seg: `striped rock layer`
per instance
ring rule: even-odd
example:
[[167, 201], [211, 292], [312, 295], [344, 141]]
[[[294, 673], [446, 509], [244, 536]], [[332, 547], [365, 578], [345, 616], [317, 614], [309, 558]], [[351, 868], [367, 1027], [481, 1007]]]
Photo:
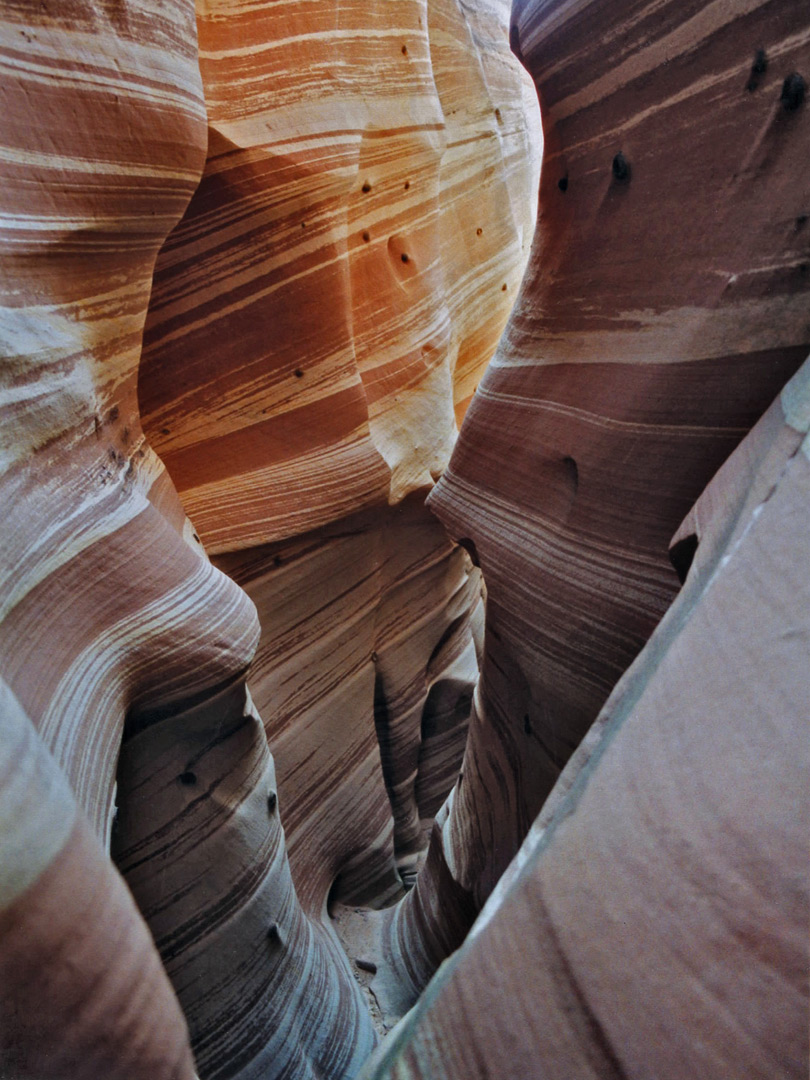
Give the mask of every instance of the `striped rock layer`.
[[[188, 1032], [200, 1077], [354, 1076], [376, 1040], [363, 997], [325, 913], [326, 896], [379, 905], [414, 868], [425, 826], [457, 773], [480, 646], [481, 578], [421, 504], [446, 462], [463, 409], [501, 331], [525, 261], [537, 167], [534, 90], [507, 50], [504, 5], [307, 5], [307, 10], [200, 6], [201, 88], [193, 12], [186, 2], [110, 6], [89, 0], [58, 9], [7, 4], [0, 29], [4, 99], [0, 236], [2, 267], [0, 670], [4, 697], [0, 808], [4, 834], [0, 883], [0, 1071], [41, 1076], [191, 1077]], [[135, 390], [138, 378], [147, 423], [204, 538], [255, 597], [266, 623], [254, 684], [290, 779], [277, 781], [263, 726], [244, 685], [260, 637], [255, 608], [243, 591], [209, 562], [165, 469], [143, 434]], [[208, 163], [182, 225], [154, 262], [195, 189], [205, 162], [205, 105], [209, 108]], [[278, 815], [290, 811], [291, 865]], [[150, 292], [146, 366], [137, 373]], [[110, 848], [140, 912], [104, 851]]]
[[754, 424], [809, 350], [810, 107], [801, 88], [810, 77], [810, 11], [798, 4], [544, 2], [515, 3], [511, 38], [538, 85], [545, 137], [537, 234], [516, 308], [469, 410], [449, 467], [431, 496], [430, 507], [482, 567], [488, 593], [483, 669], [475, 697], [462, 776], [448, 803], [428, 869], [387, 928], [389, 959], [412, 984], [411, 1001], [496, 885], [566, 762], [677, 593], [678, 579], [668, 557], [668, 541], [713, 474]]
[[330, 935], [326, 899], [376, 907], [394, 900], [413, 879], [433, 816], [455, 779], [461, 759], [481, 637], [481, 576], [421, 504], [448, 460], [461, 416], [501, 333], [525, 264], [534, 219], [541, 133], [534, 86], [509, 50], [507, 4], [414, 0], [398, 3], [276, 5], [225, 1], [198, 6], [200, 60], [209, 124], [208, 155], [202, 183], [158, 258], [138, 386], [145, 427], [215, 563], [240, 583], [258, 606], [263, 630], [250, 684], [275, 755], [293, 879], [305, 910]]
[[794, 1080], [807, 1076], [810, 888], [806, 851], [810, 817], [807, 735], [807, 644], [810, 633], [810, 359], [704, 491], [675, 539], [696, 551], [680, 594], [576, 751], [510, 868], [496, 887], [465, 944], [430, 984], [418, 1005], [362, 1075], [367, 1080], [469, 1077], [623, 1078], [704, 1076]]
[[204, 110], [196, 58], [193, 12], [184, 2], [111, 7], [90, 2], [58, 7], [6, 4], [0, 22], [3, 104], [0, 194], [0, 489], [0, 677], [2, 681], [0, 815], [0, 1072], [8, 1076], [191, 1078], [193, 1070], [185, 1023], [142, 919], [104, 851], [110, 828], [117, 756], [128, 713], [144, 715], [240, 674], [249, 661], [258, 633], [248, 600], [195, 552], [180, 503], [139, 427], [134, 389], [154, 257], [195, 187], [204, 157]]
[[[190, 696], [245, 668], [255, 644], [255, 618], [246, 599], [201, 558], [171, 484], [140, 430], [135, 392], [139, 349], [155, 258], [166, 233], [187, 205], [203, 161], [204, 111], [195, 59], [193, 18], [183, 3], [145, 8], [139, 20], [125, 8], [116, 19], [102, 5], [78, 4], [62, 17], [40, 12], [33, 24], [12, 4], [3, 23], [4, 94], [8, 102], [3, 125], [1, 246], [3, 363], [0, 372], [3, 532], [0, 601], [3, 676], [60, 764], [98, 835], [107, 831], [118, 748], [127, 710], [146, 713], [175, 698]], [[209, 629], [233, 641], [221, 658], [206, 638]], [[74, 122], [67, 125], [61, 110], [67, 91], [73, 95]], [[192, 629], [202, 608], [206, 610], [206, 632]]]
[[314, 917], [321, 915], [326, 897], [348, 904], [379, 906], [402, 894], [400, 875], [411, 878], [424, 843], [423, 834], [456, 779], [465, 744], [470, 703], [478, 673], [476, 642], [480, 645], [483, 616], [480, 575], [462, 549], [449, 545], [443, 529], [416, 495], [396, 507], [363, 512], [302, 537], [216, 558], [219, 566], [244, 587], [256, 605], [264, 629], [249, 680], [274, 753], [290, 861], [302, 906]]
[[[161, 462], [143, 437], [136, 398], [137, 370], [155, 259], [167, 234], [184, 212], [205, 163], [205, 117], [192, 8], [180, 1], [150, 5], [73, 4], [52, 15], [45, 6], [6, 5], [0, 30], [4, 108], [0, 218], [1, 299], [0, 434], [0, 676], [3, 685], [0, 922], [2, 1071], [17, 1076], [191, 1077], [193, 1070], [183, 1006], [201, 1076], [353, 1076], [376, 1040], [365, 1001], [333, 934], [306, 917], [295, 894], [272, 788], [276, 783], [263, 729], [243, 684], [260, 636], [255, 608], [243, 591], [208, 562]], [[139, 913], [104, 851], [111, 847], [137, 901]], [[143, 921], [144, 914], [174, 984], [173, 993]]]
[[112, 852], [150, 928], [189, 1025], [196, 1063], [200, 1077], [353, 1076], [376, 1041], [365, 1003], [336, 938], [306, 918], [293, 886], [279, 814], [275, 770], [261, 722], [241, 682], [128, 738], [123, 744], [119, 772], [120, 808]]
[[145, 429], [165, 463], [209, 552], [221, 553], [297, 536], [371, 506], [397, 503], [410, 492], [429, 488], [446, 465], [455, 437], [455, 408], [462, 412], [503, 329], [524, 268], [532, 229], [539, 153], [536, 99], [526, 74], [509, 51], [506, 3], [486, 0], [471, 7], [456, 0], [285, 4], [215, 0], [198, 5], [200, 60], [209, 124], [208, 157], [201, 185], [158, 260], [139, 386]]
[[186, 1024], [148, 931], [127, 890], [89, 824], [61, 770], [5, 682], [0, 682], [0, 1061], [1, 1075], [18, 1080], [34, 1077], [92, 1080], [99, 1076], [168, 1080], [192, 1080], [194, 1072]]

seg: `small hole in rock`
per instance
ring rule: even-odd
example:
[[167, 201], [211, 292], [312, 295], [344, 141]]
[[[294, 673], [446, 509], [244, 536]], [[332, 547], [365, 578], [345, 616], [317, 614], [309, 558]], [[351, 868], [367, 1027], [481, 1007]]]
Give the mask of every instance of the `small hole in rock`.
[[624, 154], [620, 151], [614, 157], [612, 164], [612, 170], [614, 178], [619, 182], [627, 182], [630, 178], [630, 165]]
[[806, 89], [806, 84], [804, 78], [799, 74], [794, 72], [787, 76], [784, 81], [780, 97], [783, 108], [787, 111], [795, 111], [801, 106], [804, 100]]
[[401, 261], [404, 263], [408, 263], [409, 261], [409, 257], [406, 253], [402, 253], [400, 257], [401, 257]]
[[302, 378], [304, 374], [303, 370], [299, 368], [294, 369], [294, 374], [296, 378]]
[[680, 584], [684, 584], [698, 547], [699, 541], [696, 534], [689, 534], [674, 544], [669, 551], [670, 561], [678, 577]]
[[507, 285], [505, 282], [501, 287], [501, 291], [507, 291]]
[[481, 564], [475, 543], [472, 539], [466, 537], [458, 539], [458, 544], [468, 552], [474, 566], [480, 568]]
[[483, 230], [480, 226], [476, 230], [476, 234], [477, 236], [481, 236], [483, 232]]
[[371, 188], [371, 184], [367, 181], [365, 181], [362, 186], [361, 192], [366, 193], [370, 192]]
[[408, 51], [407, 46], [403, 44], [401, 48], [401, 51], [403, 55], [407, 55]]
[[362, 238], [364, 242], [369, 242], [370, 240], [370, 234], [367, 230], [362, 233]]
[[405, 181], [404, 185], [404, 189], [407, 190], [408, 190], [410, 186], [410, 182], [409, 181]]
[[573, 457], [569, 455], [565, 455], [561, 461], [565, 469], [574, 493], [577, 491], [579, 479], [577, 463]]
[[759, 48], [756, 52], [754, 61], [752, 65], [750, 77], [746, 85], [747, 92], [753, 93], [759, 86], [759, 80], [758, 76], [763, 75], [767, 69], [767, 58], [764, 49]]
[[197, 782], [197, 775], [192, 771], [184, 771], [178, 778], [181, 784], [185, 786], [194, 786]]
[[558, 189], [562, 192], [566, 192], [568, 188], [568, 177], [567, 175], [559, 179], [558, 184]]

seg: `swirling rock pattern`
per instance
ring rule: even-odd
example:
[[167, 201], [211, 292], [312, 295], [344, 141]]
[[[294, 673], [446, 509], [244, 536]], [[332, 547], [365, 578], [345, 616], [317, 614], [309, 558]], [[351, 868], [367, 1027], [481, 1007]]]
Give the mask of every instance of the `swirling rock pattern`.
[[79, 808], [63, 774], [6, 684], [0, 682], [0, 1018], [0, 1068], [3, 1076], [23, 1080], [27, 1077], [92, 1079], [96, 1077], [190, 1080], [194, 1075], [187, 1028], [148, 931], [131, 898]]
[[354, 1075], [375, 1043], [366, 1009], [336, 938], [306, 919], [293, 888], [279, 816], [275, 773], [261, 721], [240, 683], [194, 708], [177, 714], [124, 741], [119, 772], [120, 812], [113, 853], [152, 932], [190, 1027], [197, 1066], [202, 1077], [331, 1076]]
[[[110, 840], [170, 967], [205, 1076], [266, 1075], [269, 1067], [296, 1076], [352, 1074], [374, 1043], [373, 1027], [337, 942], [306, 921], [292, 889], [281, 830], [266, 801], [273, 770], [261, 727], [245, 695], [244, 678], [259, 639], [256, 611], [245, 593], [208, 562], [162, 465], [143, 437], [135, 398], [139, 350], [157, 251], [188, 202], [203, 167], [206, 135], [192, 7], [181, 2], [138, 5], [76, 4], [58, 13], [8, 6], [3, 21], [2, 282], [2, 563], [0, 567], [0, 672], [10, 695], [2, 728], [19, 760], [4, 764], [4, 825], [9, 825], [2, 905], [3, 996], [2, 1065], [43, 1076], [191, 1076], [187, 1029], [140, 916], [103, 851]], [[49, 849], [26, 858], [31, 795], [13, 784], [15, 767], [24, 762], [64, 781], [65, 793], [38, 808], [41, 831], [54, 834]], [[250, 853], [239, 875], [216, 873], [234, 851]], [[249, 958], [262, 919], [265, 949]], [[118, 752], [120, 819], [113, 830]], [[292, 1012], [287, 1008], [307, 981], [306, 1001]], [[178, 889], [167, 902], [163, 884], [170, 879]], [[65, 123], [64, 101], [71, 102], [73, 122]]]
[[[537, 107], [525, 77], [507, 52], [503, 4], [470, 13], [455, 3], [288, 8], [200, 5], [201, 59], [210, 124], [204, 180], [152, 276], [158, 251], [195, 190], [205, 158], [205, 117], [193, 12], [186, 2], [108, 5], [90, 0], [59, 9], [8, 4], [2, 28], [4, 114], [0, 235], [3, 281], [0, 674], [9, 687], [9, 744], [62, 795], [38, 806], [38, 821], [54, 842], [26, 857], [31, 801], [3, 763], [10, 857], [0, 913], [4, 971], [3, 1065], [47, 1075], [187, 1077], [192, 1069], [186, 1027], [141, 919], [103, 851], [109, 845], [149, 925], [182, 1006], [202, 1077], [352, 1076], [375, 1042], [370, 1016], [323, 910], [335, 874], [343, 897], [380, 903], [421, 848], [422, 825], [456, 774], [475, 669], [481, 579], [420, 504], [453, 446], [455, 422], [500, 333], [525, 260], [537, 159], [526, 110]], [[298, 648], [271, 617], [279, 596], [263, 578], [268, 541], [314, 551], [309, 588], [319, 587], [335, 553], [335, 520], [368, 508], [336, 599], [341, 615], [356, 603], [364, 630], [334, 669], [343, 708], [325, 727], [310, 694], [331, 676], [327, 655], [294, 687], [286, 716], [279, 707]], [[221, 554], [241, 549], [234, 567], [268, 610], [267, 679], [255, 681], [292, 768], [288, 795], [275, 777], [262, 725], [244, 686], [259, 635], [255, 609], [244, 592], [209, 562], [160, 459], [144, 438], [135, 394], [149, 291], [153, 293], [141, 392], [153, 433], [206, 541]], [[284, 614], [293, 636], [318, 639], [320, 612], [292, 607]], [[289, 804], [303, 909], [296, 894], [278, 813]], [[374, 806], [360, 829], [343, 828], [365, 795]], [[93, 1007], [60, 1046], [61, 1025], [88, 1002]], [[317, 793], [344, 764], [346, 774], [331, 803]], [[304, 594], [303, 581], [278, 575], [288, 593]], [[127, 997], [126, 969], [141, 979]], [[59, 959], [53, 979], [45, 955]]]
[[[745, 435], [808, 352], [808, 237], [810, 114], [800, 94], [784, 93], [810, 71], [808, 12], [796, 5], [671, 3], [645, 5], [527, 2], [514, 4], [512, 39], [538, 84], [545, 134], [538, 229], [527, 275], [501, 343], [468, 412], [450, 465], [429, 501], [452, 535], [471, 548], [481, 565], [488, 590], [485, 648], [463, 771], [442, 827], [440, 857], [429, 863], [451, 873], [461, 909], [429, 896], [441, 887], [426, 874], [393, 920], [388, 949], [404, 973], [425, 942], [421, 913], [432, 904], [453, 941], [470, 894], [479, 908], [500, 877], [563, 767], [620, 677], [671, 603], [679, 584], [667, 555], [668, 540], [717, 468]], [[431, 967], [426, 956], [413, 996]]]
[[577, 750], [514, 863], [491, 897], [467, 942], [431, 984], [413, 1014], [363, 1074], [367, 1079], [435, 1077], [659, 1077], [672, 1080], [688, 1075], [796, 1080], [807, 1074], [810, 883], [805, 850], [810, 820], [808, 789], [806, 660], [810, 605], [810, 545], [807, 525], [810, 479], [810, 360], [704, 492], [677, 539], [694, 536], [698, 545], [685, 587]]
[[[127, 5], [77, 3], [53, 13], [45, 6], [6, 4], [0, 26], [3, 102], [0, 226], [2, 364], [0, 370], [0, 497], [3, 507], [0, 548], [0, 670], [2, 674], [2, 840], [0, 1069], [16, 1077], [192, 1077], [186, 1026], [141, 917], [102, 849], [112, 814], [116, 759], [128, 710], [144, 713], [219, 682], [247, 665], [256, 639], [255, 617], [246, 598], [183, 541], [184, 513], [160, 465], [146, 446], [136, 417], [135, 374], [155, 255], [194, 189], [204, 155], [204, 112], [196, 60], [193, 11], [183, 3]], [[216, 636], [225, 625], [230, 646], [213, 649], [207, 631]]]
[[[420, 501], [447, 463], [461, 415], [508, 312], [530, 227], [534, 169], [528, 86], [504, 50], [503, 6], [414, 1], [356, 6], [201, 3], [198, 14], [209, 138], [203, 183], [159, 260], [141, 391], [152, 433], [206, 542], [256, 599], [266, 623], [255, 687], [290, 780], [278, 779], [245, 680], [260, 634], [248, 595], [207, 560], [169, 477], [141, 431], [134, 386], [155, 258], [204, 168], [204, 113], [191, 8], [178, 1], [151, 5], [76, 3], [56, 14], [12, 3], [3, 13], [2, 306], [0, 650], [0, 987], [2, 1068], [39, 1076], [192, 1077], [191, 1043], [203, 1077], [353, 1077], [376, 1040], [361, 993], [325, 915], [326, 896], [379, 905], [413, 869], [426, 823], [455, 771], [480, 643], [480, 576], [428, 519]], [[376, 1075], [597, 1075], [799, 1075], [806, 1061], [807, 881], [798, 873], [807, 826], [800, 723], [807, 601], [808, 374], [794, 381], [688, 516], [672, 549], [685, 589], [573, 758], [506, 880], [497, 882], [566, 761], [677, 591], [665, 558], [668, 535], [807, 350], [807, 13], [775, 3], [615, 5], [517, 2], [511, 40], [535, 74], [547, 125], [540, 228], [528, 284], [432, 505], [490, 580], [486, 638], [462, 779], [437, 817], [417, 889], [375, 924], [388, 981], [412, 999], [492, 897], [477, 930], [376, 1064]], [[761, 656], [780, 680], [768, 697], [759, 684]], [[530, 1018], [517, 1039], [504, 1000]], [[103, 851], [109, 842], [141, 913]], [[279, 814], [290, 807], [290, 860]]]
[[430, 486], [446, 464], [455, 436], [454, 403], [462, 407], [495, 348], [520, 280], [531, 235], [538, 159], [537, 104], [527, 97], [527, 77], [508, 51], [505, 4], [476, 4], [474, 17], [456, 0], [410, 0], [337, 5], [331, 0], [288, 6], [220, 0], [199, 7], [200, 58], [209, 120], [209, 155], [202, 183], [157, 263], [140, 385], [145, 430], [165, 462], [209, 551], [219, 553], [298, 535], [372, 505], [383, 505]]
[[202, 183], [158, 259], [138, 389], [146, 427], [207, 547], [256, 602], [265, 629], [250, 682], [279, 765], [279, 798], [288, 832], [292, 876], [307, 913], [321, 919], [327, 898], [378, 905], [393, 899], [416, 871], [429, 821], [457, 775], [480, 648], [480, 576], [420, 504], [449, 459], [461, 415], [502, 330], [523, 270], [535, 214], [540, 134], [534, 87], [509, 50], [505, 3], [460, 4], [453, 0], [362, 4], [240, 5], [224, 0], [198, 9], [201, 65], [209, 122], [208, 158]]
[[462, 549], [452, 546], [418, 494], [395, 507], [363, 512], [302, 537], [218, 558], [218, 564], [245, 588], [257, 606], [264, 630], [251, 673], [251, 686], [274, 753], [291, 865], [301, 903], [315, 917], [321, 913], [326, 895], [347, 904], [382, 905], [402, 892], [399, 875], [410, 876], [424, 844], [423, 831], [455, 781], [463, 751], [471, 697], [478, 674], [476, 638], [481, 639], [482, 608], [480, 575]]

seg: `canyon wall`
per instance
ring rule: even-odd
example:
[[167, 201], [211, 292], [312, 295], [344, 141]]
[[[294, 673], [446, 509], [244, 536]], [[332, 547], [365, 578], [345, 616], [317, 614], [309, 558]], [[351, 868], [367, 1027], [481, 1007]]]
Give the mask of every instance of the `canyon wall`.
[[454, 409], [462, 410], [497, 343], [517, 290], [532, 235], [539, 143], [537, 103], [526, 105], [527, 77], [508, 51], [507, 6], [483, 3], [473, 24], [457, 0], [404, 0], [394, 8], [383, 0], [348, 7], [329, 0], [299, 5], [218, 1], [199, 6], [200, 62], [208, 114], [208, 156], [200, 187], [157, 262], [139, 385], [145, 429], [172, 477], [208, 551], [217, 554], [300, 535], [370, 506], [394, 504], [413, 491], [428, 490], [447, 462], [455, 438]]
[[335, 933], [325, 905], [390, 905], [416, 877], [432, 819], [459, 772], [483, 634], [481, 574], [424, 506], [424, 498], [446, 466], [468, 401], [497, 343], [518, 288], [533, 231], [541, 138], [537, 102], [531, 82], [508, 48], [508, 5], [410, 2], [337, 7], [331, 1], [305, 5], [209, 3], [198, 10], [201, 70], [208, 113], [208, 155], [201, 185], [157, 261], [138, 387], [145, 431], [165, 463], [206, 549], [257, 605], [263, 630], [249, 682], [276, 760], [279, 804], [287, 832], [291, 870], [302, 907], [328, 938]]
[[[3, 14], [2, 282], [0, 411], [0, 1071], [17, 1078], [339, 1076], [801, 1076], [807, 1061], [806, 717], [808, 409], [808, 268], [810, 19], [798, 4], [515, 0], [512, 16], [495, 0], [284, 4], [199, 0], [135, 5], [83, 0], [54, 11], [11, 2]], [[377, 1032], [419, 1002], [367, 1066]], [[543, 139], [539, 224], [523, 285]]]
[[807, 645], [810, 628], [810, 541], [807, 527], [810, 479], [810, 359], [704, 491], [676, 539], [694, 538], [695, 553], [683, 588], [641, 654], [620, 681], [569, 764], [463, 946], [431, 982], [418, 1004], [363, 1073], [365, 1080], [430, 1077], [570, 1078], [699, 1076], [799, 1080], [808, 1073], [809, 884], [806, 853], [810, 816], [807, 734]]
[[50, 13], [47, 6], [5, 5], [2, 16], [3, 97], [0, 244], [2, 304], [1, 424], [0, 665], [2, 696], [0, 747], [0, 1072], [15, 1077], [193, 1077], [186, 1026], [145, 924], [105, 852], [112, 821], [117, 758], [127, 714], [143, 716], [243, 673], [258, 636], [255, 614], [246, 598], [195, 551], [180, 503], [158, 459], [145, 444], [138, 421], [135, 383], [155, 255], [194, 191], [205, 154], [204, 106], [197, 64], [193, 10], [185, 2], [118, 7], [79, 2]]
[[[4, 967], [0, 1062], [22, 1076], [191, 1076], [189, 1034], [200, 1076], [353, 1076], [376, 1040], [366, 1001], [326, 914], [327, 897], [378, 905], [391, 900], [416, 873], [425, 826], [457, 775], [482, 635], [481, 577], [422, 504], [447, 462], [460, 418], [501, 331], [518, 286], [532, 233], [539, 154], [537, 104], [530, 82], [509, 52], [505, 4], [298, 5], [200, 5], [196, 18], [190, 4], [115, 6], [89, 0], [58, 11], [11, 4], [4, 21], [2, 485], [2, 674], [4, 696], [2, 946]], [[262, 722], [244, 683], [255, 655], [253, 689], [279, 757], [278, 780]], [[265, 629], [261, 640], [255, 604], [205, 555], [205, 547], [255, 596]], [[289, 822], [289, 862], [280, 815]]]
[[384, 931], [382, 949], [411, 982], [411, 1003], [440, 959], [442, 940], [457, 943], [477, 911], [496, 892], [466, 944], [430, 985], [367, 1076], [801, 1076], [807, 1071], [808, 881], [802, 846], [808, 825], [806, 735], [807, 548], [806, 367], [747, 440], [739, 445], [810, 349], [808, 250], [810, 116], [804, 96], [810, 53], [809, 13], [797, 5], [514, 3], [511, 40], [538, 84], [545, 135], [538, 227], [530, 264], [509, 324], [466, 417], [454, 456], [428, 503], [481, 566], [487, 586], [485, 646], [461, 777], [438, 821], [425, 870]]
[[[751, 3], [742, 11], [716, 4], [609, 4], [515, 3], [511, 39], [535, 79], [545, 127], [539, 218], [530, 264], [506, 331], [469, 410], [453, 458], [428, 503], [455, 539], [472, 551], [487, 584], [485, 648], [461, 779], [451, 797], [427, 872], [390, 922], [385, 949], [404, 973], [424, 948], [426, 910], [434, 933], [456, 941], [510, 862], [566, 762], [595, 719], [610, 692], [676, 596], [679, 581], [668, 554], [669, 539], [718, 468], [750, 429], [810, 350], [808, 243], [810, 120], [803, 87], [810, 66], [808, 13], [795, 4]], [[412, 1002], [440, 957], [435, 950], [412, 981]], [[683, 562], [689, 543], [674, 550], [676, 563]]]

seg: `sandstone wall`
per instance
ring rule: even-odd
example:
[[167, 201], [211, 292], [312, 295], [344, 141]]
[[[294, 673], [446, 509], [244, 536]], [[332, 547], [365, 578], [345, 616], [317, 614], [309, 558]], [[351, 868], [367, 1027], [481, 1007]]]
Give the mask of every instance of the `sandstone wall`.
[[[2, 792], [0, 818], [0, 1072], [16, 1077], [192, 1077], [186, 1025], [142, 919], [105, 853], [112, 819], [117, 756], [128, 711], [142, 716], [242, 673], [256, 644], [256, 618], [247, 599], [195, 551], [182, 509], [159, 461], [145, 444], [138, 420], [134, 381], [155, 256], [194, 190], [205, 152], [204, 106], [197, 67], [193, 10], [183, 2], [122, 7], [80, 2], [58, 11], [11, 3], [2, 10], [3, 106], [0, 240], [1, 414], [0, 636]], [[221, 634], [228, 647], [211, 647]]]
[[[2, 935], [2, 1069], [40, 1076], [191, 1076], [187, 1030], [165, 972], [180, 999], [201, 1076], [353, 1076], [376, 1040], [365, 1000], [324, 911], [331, 886], [346, 900], [383, 903], [414, 873], [424, 825], [457, 773], [474, 679], [481, 612], [481, 579], [421, 503], [452, 449], [456, 423], [505, 322], [527, 254], [538, 160], [533, 91], [508, 51], [504, 5], [424, 4], [199, 6], [200, 48], [189, 3], [114, 6], [89, 0], [58, 11], [11, 4], [3, 22], [2, 274], [3, 278], [1, 664], [4, 699]], [[205, 557], [203, 540], [256, 597], [265, 625], [254, 684], [287, 778], [276, 777], [263, 726], [244, 684], [260, 635], [254, 604]], [[169, 463], [172, 481], [142, 430], [135, 385], [139, 379], [148, 435]], [[294, 886], [279, 814], [289, 815]], [[132, 892], [139, 914], [105, 853], [109, 847]], [[14, 778], [18, 765], [39, 784], [28, 790]], [[144, 370], [137, 369], [150, 294]]]
[[677, 593], [679, 581], [668, 556], [669, 540], [713, 474], [767, 407], [810, 349], [808, 311], [808, 110], [801, 87], [810, 70], [808, 13], [798, 5], [610, 4], [515, 3], [511, 39], [535, 78], [542, 110], [545, 140], [538, 226], [528, 272], [503, 338], [472, 403], [451, 462], [429, 503], [453, 536], [476, 555], [488, 589], [485, 648], [462, 775], [450, 801], [431, 867], [396, 915], [388, 932], [390, 955], [413, 979], [413, 1001], [441, 951], [414, 976], [412, 957], [423, 951], [425, 910], [431, 909], [434, 937], [458, 941], [460, 928], [485, 901], [520, 844], [564, 765]]
[[240, 583], [258, 606], [263, 633], [250, 681], [277, 762], [279, 802], [288, 831], [292, 875], [305, 910], [331, 934], [325, 902], [382, 906], [413, 882], [433, 815], [457, 777], [481, 649], [481, 575], [422, 504], [456, 442], [456, 426], [503, 330], [525, 264], [534, 221], [541, 135], [534, 87], [509, 50], [507, 4], [409, 1], [355, 6], [209, 3], [198, 10], [201, 67], [209, 121], [208, 156], [202, 183], [158, 259], [138, 386], [144, 423], [215, 563]]
[[393, 8], [384, 0], [347, 7], [329, 0], [284, 6], [216, 0], [199, 8], [200, 59], [209, 123], [208, 158], [200, 187], [158, 261], [139, 381], [145, 429], [165, 463], [209, 552], [241, 549], [307, 532], [371, 505], [395, 504], [409, 492], [429, 488], [446, 464], [455, 438], [454, 405], [463, 406], [494, 350], [518, 287], [532, 233], [538, 152], [537, 107], [526, 104], [526, 75], [508, 52], [505, 4], [482, 4], [473, 17], [455, 0], [404, 0]]
[[362, 1074], [368, 1079], [428, 1077], [663, 1077], [804, 1078], [810, 1056], [807, 1027], [809, 879], [805, 847], [810, 821], [806, 727], [810, 543], [807, 529], [810, 471], [810, 360], [711, 482], [678, 537], [694, 535], [698, 546], [683, 589], [640, 655], [619, 683], [569, 765], [464, 945], [427, 988], [417, 1007]]
[[[199, 3], [199, 54], [190, 4], [116, 5], [88, 0], [56, 13], [11, 3], [3, 15], [2, 333], [0, 467], [0, 1071], [39, 1076], [193, 1077], [241, 1077], [354, 1077], [376, 1040], [353, 949], [358, 941], [379, 970], [370, 992], [393, 1016], [411, 1005], [487, 904], [472, 934], [367, 1072], [367, 1076], [799, 1076], [806, 1064], [807, 778], [803, 770], [808, 393], [806, 368], [748, 434], [808, 352], [808, 14], [796, 4], [516, 2], [509, 39], [532, 73], [542, 103], [545, 144], [537, 232], [528, 275], [492, 366], [481, 376], [516, 293], [531, 229], [539, 129], [532, 89], [508, 52], [504, 5], [443, 0], [341, 4]], [[422, 500], [445, 469], [429, 503], [461, 547], [451, 543]], [[473, 699], [461, 778], [430, 824], [457, 771]], [[414, 876], [431, 842], [414, 890], [380, 913]], [[331, 897], [349, 957], [326, 910]], [[483, 633], [481, 569], [489, 587]]]

